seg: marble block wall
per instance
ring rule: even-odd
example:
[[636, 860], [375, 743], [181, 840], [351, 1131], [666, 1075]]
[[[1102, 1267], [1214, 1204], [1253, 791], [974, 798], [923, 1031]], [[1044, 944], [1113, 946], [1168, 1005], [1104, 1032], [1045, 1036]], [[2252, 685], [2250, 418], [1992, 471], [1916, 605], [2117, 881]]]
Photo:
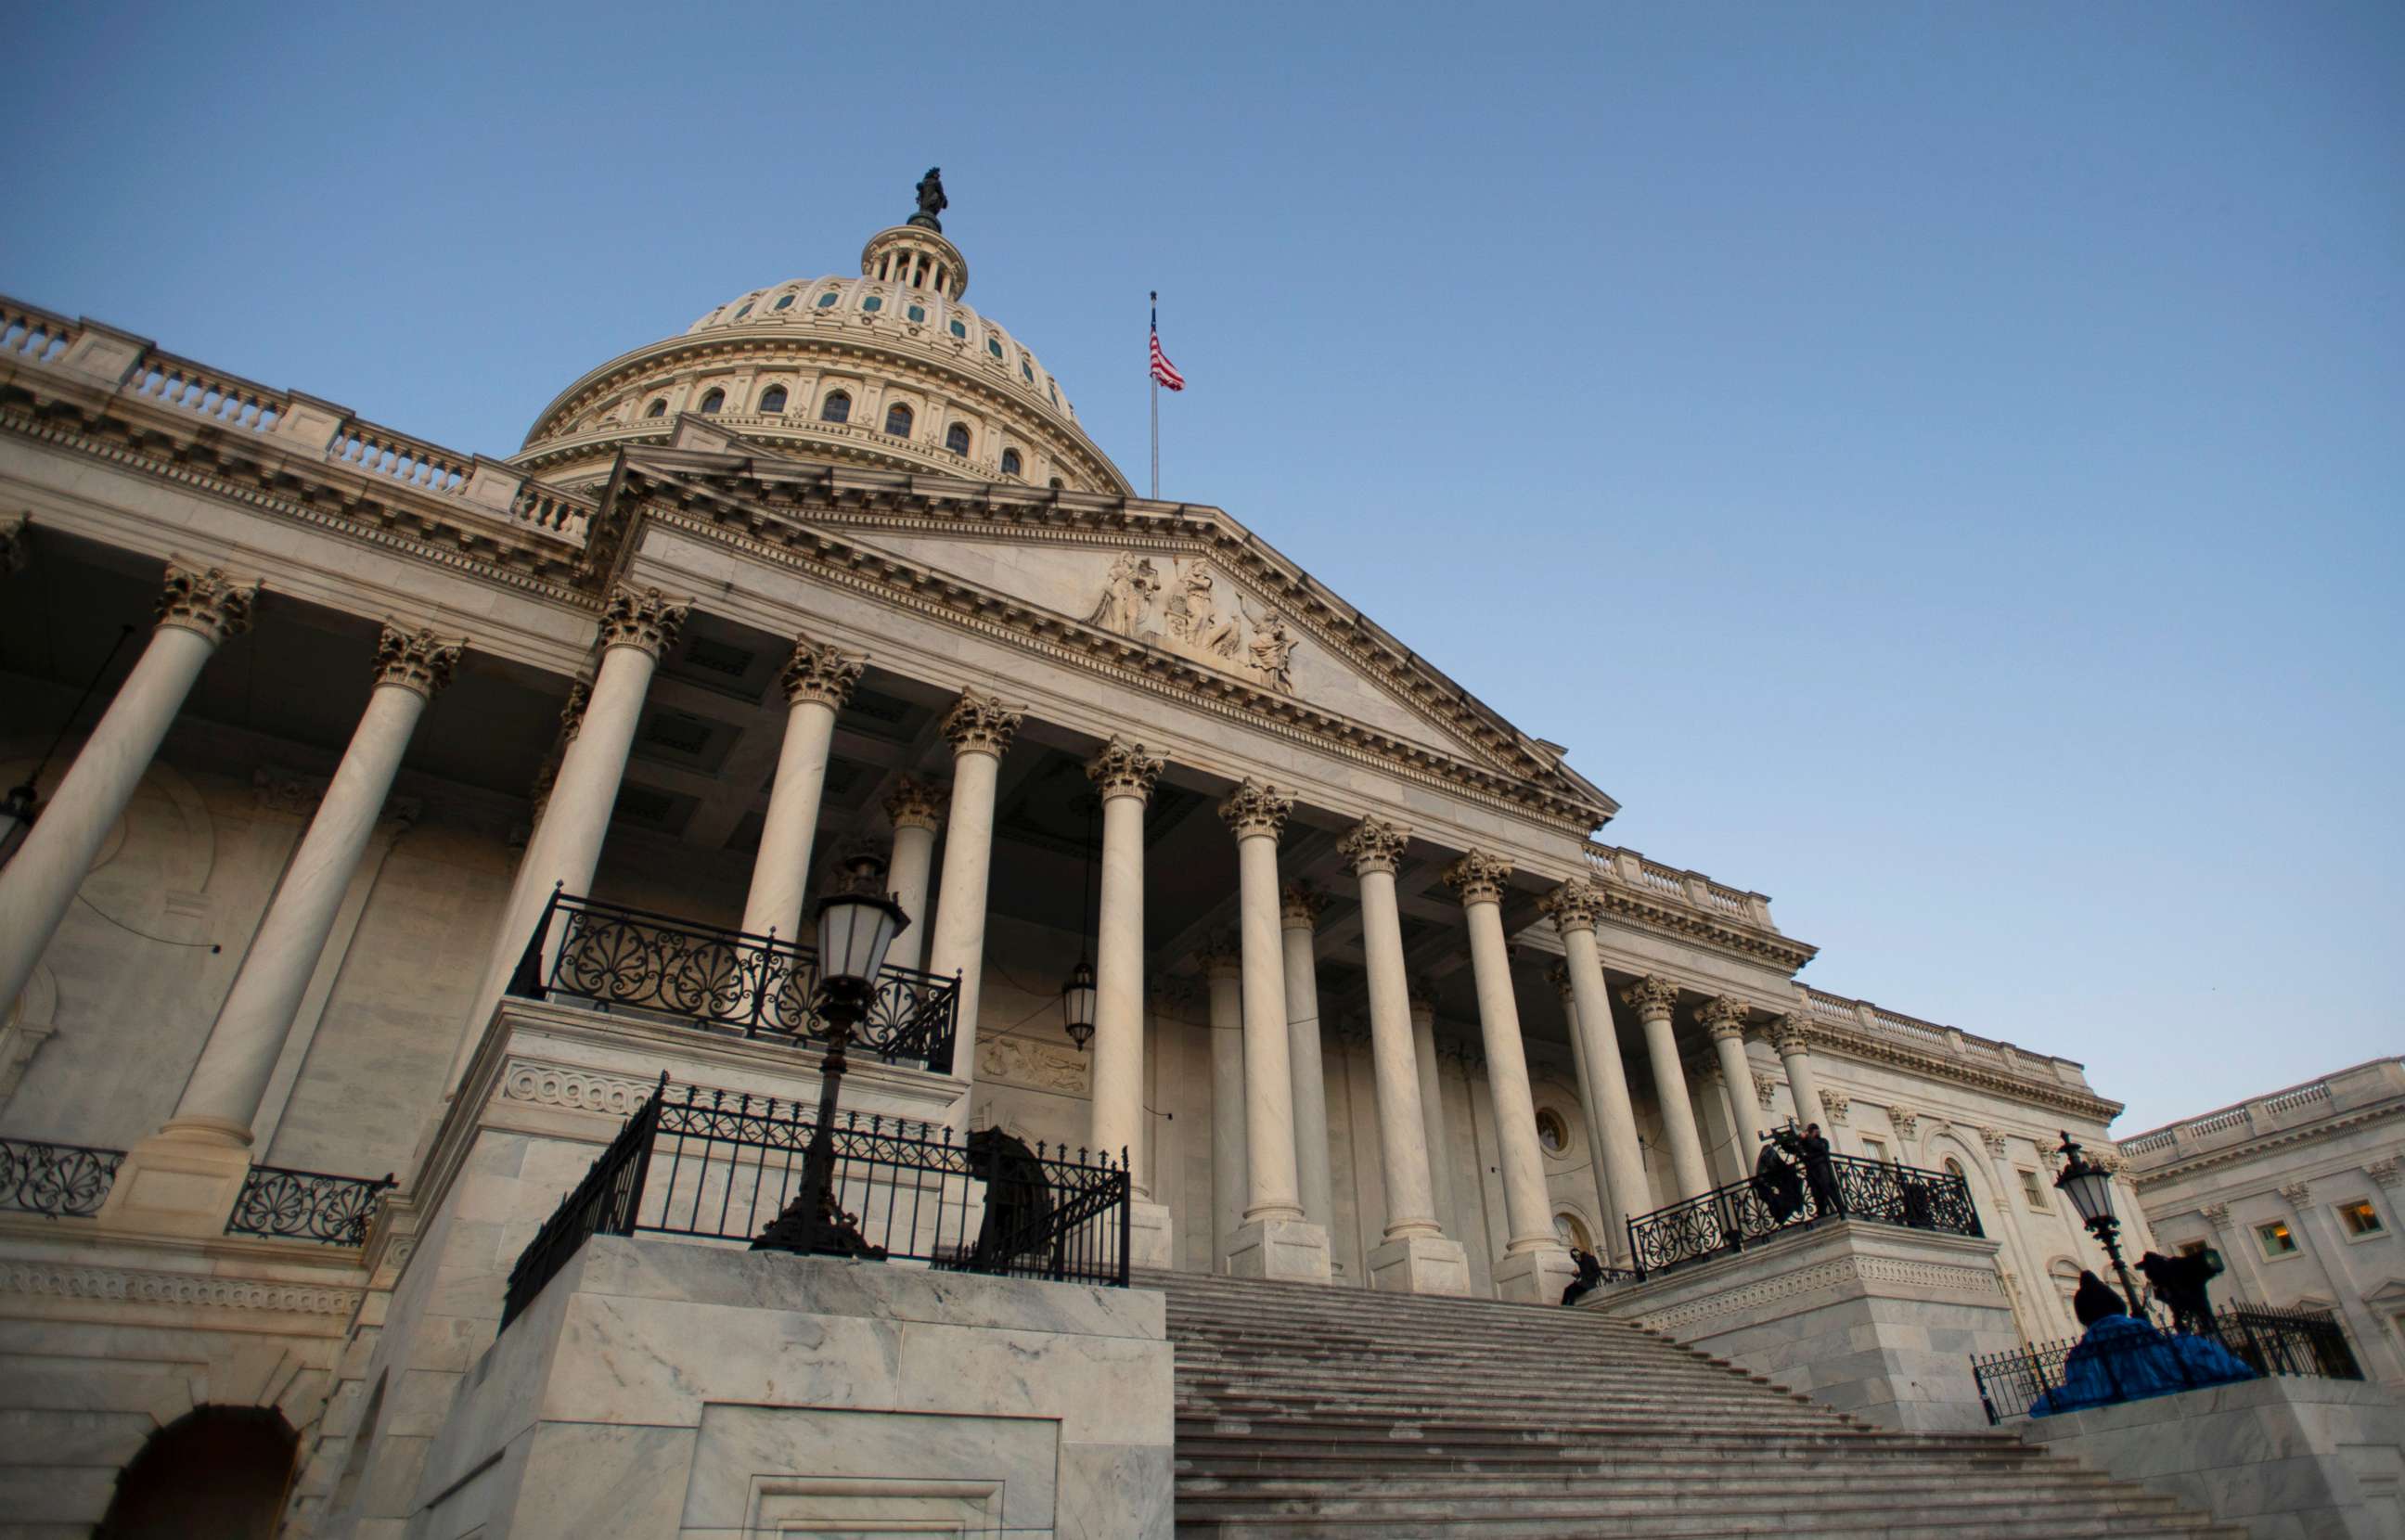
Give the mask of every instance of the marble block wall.
[[670, 1241], [597, 1237], [472, 1365], [422, 1468], [405, 1535], [541, 1540], [605, 1533], [627, 1540], [738, 1540], [776, 1533], [918, 1532], [1048, 1540], [1168, 1540], [1172, 1516], [1172, 1358], [1159, 1294], [980, 1277]]
[[2093, 1469], [2135, 1481], [2244, 1528], [2255, 1540], [2405, 1540], [2405, 1411], [2392, 1393], [2376, 1384], [2314, 1379], [2271, 1378], [2018, 1422], [2013, 1428], [2031, 1443], [2077, 1458]]
[[1970, 1365], [1971, 1357], [2019, 1345], [1990, 1240], [1846, 1220], [1784, 1233], [1746, 1251], [1683, 1267], [1640, 1283], [1590, 1296], [1587, 1307], [1655, 1330], [1843, 1411], [1891, 1426], [1938, 1432], [1988, 1426]]

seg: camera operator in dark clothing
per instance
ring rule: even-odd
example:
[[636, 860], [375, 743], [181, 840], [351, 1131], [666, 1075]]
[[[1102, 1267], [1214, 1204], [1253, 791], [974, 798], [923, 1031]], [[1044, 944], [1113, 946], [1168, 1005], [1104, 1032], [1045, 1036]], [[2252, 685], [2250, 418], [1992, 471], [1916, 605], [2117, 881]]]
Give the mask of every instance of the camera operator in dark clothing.
[[1838, 1188], [1829, 1141], [1822, 1136], [1818, 1123], [1807, 1124], [1796, 1146], [1805, 1166], [1806, 1182], [1812, 1197], [1815, 1220], [1824, 1217], [1842, 1217], [1846, 1211]]

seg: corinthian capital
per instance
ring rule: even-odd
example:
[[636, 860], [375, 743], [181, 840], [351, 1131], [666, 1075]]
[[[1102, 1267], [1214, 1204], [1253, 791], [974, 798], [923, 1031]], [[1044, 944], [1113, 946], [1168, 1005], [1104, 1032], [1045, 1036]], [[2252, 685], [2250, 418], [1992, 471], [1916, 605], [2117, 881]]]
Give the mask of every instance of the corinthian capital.
[[1274, 786], [1246, 778], [1221, 805], [1218, 812], [1240, 841], [1245, 838], [1265, 836], [1274, 841], [1280, 836], [1295, 799], [1278, 791]]
[[562, 746], [573, 742], [580, 733], [591, 699], [592, 682], [590, 679], [579, 678], [570, 682], [560, 714]]
[[1804, 1054], [1807, 1049], [1807, 1020], [1802, 1014], [1790, 1012], [1774, 1018], [1766, 1035], [1775, 1051], [1782, 1057]]
[[1622, 1001], [1637, 1011], [1641, 1020], [1667, 1019], [1673, 1012], [1680, 994], [1680, 987], [1674, 980], [1659, 975], [1648, 975], [1625, 987], [1622, 992]]
[[1408, 828], [1372, 817], [1364, 819], [1339, 841], [1338, 851], [1348, 861], [1357, 875], [1383, 873], [1396, 873], [1409, 840]]
[[219, 568], [196, 569], [171, 562], [166, 568], [164, 586], [156, 606], [158, 626], [190, 630], [217, 645], [249, 629], [259, 585], [238, 581]]
[[1717, 1041], [1725, 1038], [1742, 1039], [1750, 1015], [1750, 1008], [1742, 1000], [1723, 996], [1709, 1000], [1699, 1008], [1698, 1016], [1712, 1040]]
[[933, 832], [939, 828], [946, 799], [942, 789], [907, 776], [898, 777], [884, 806], [895, 829], [919, 828]]
[[1325, 895], [1299, 881], [1290, 881], [1281, 886], [1280, 895], [1282, 929], [1308, 931], [1313, 929], [1327, 902]]
[[1144, 746], [1114, 735], [1084, 767], [1104, 801], [1118, 797], [1132, 797], [1141, 802], [1148, 799], [1166, 761], [1148, 755]]
[[794, 651], [779, 677], [790, 707], [818, 703], [837, 710], [844, 705], [864, 671], [865, 657], [846, 653], [832, 646], [797, 635]]
[[1582, 878], [1573, 877], [1543, 895], [1540, 902], [1540, 910], [1551, 917], [1558, 931], [1565, 935], [1575, 930], [1592, 931], [1603, 911], [1603, 896], [1591, 883]]
[[1548, 981], [1554, 985], [1561, 1000], [1567, 1007], [1574, 1002], [1574, 987], [1566, 963], [1555, 963], [1548, 968], [1545, 975]]
[[667, 599], [657, 588], [641, 588], [621, 583], [614, 588], [606, 604], [600, 626], [602, 648], [637, 647], [656, 658], [676, 641], [688, 613], [688, 607]]
[[986, 753], [999, 758], [1007, 750], [1023, 719], [1023, 713], [1006, 707], [998, 697], [967, 688], [943, 720], [942, 730], [957, 755]]
[[377, 685], [395, 685], [412, 690], [429, 700], [450, 681], [462, 645], [439, 639], [430, 629], [404, 631], [387, 622], [382, 628], [375, 655]]
[[1515, 869], [1512, 863], [1474, 849], [1463, 854], [1446, 868], [1443, 874], [1443, 881], [1456, 890], [1465, 906], [1484, 903], [1499, 903], [1504, 886]]
[[1241, 976], [1243, 960], [1241, 946], [1234, 937], [1222, 935], [1207, 941], [1195, 956], [1205, 978], [1234, 978]]

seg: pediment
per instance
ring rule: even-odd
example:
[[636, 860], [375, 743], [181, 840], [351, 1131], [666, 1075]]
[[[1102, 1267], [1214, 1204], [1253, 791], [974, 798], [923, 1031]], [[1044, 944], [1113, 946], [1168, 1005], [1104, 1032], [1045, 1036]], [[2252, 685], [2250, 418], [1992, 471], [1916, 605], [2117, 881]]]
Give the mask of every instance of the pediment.
[[675, 447], [629, 455], [635, 490], [654, 506], [738, 505], [711, 517], [721, 523], [773, 520], [893, 562], [921, 590], [931, 584], [996, 598], [1031, 613], [1047, 635], [1073, 627], [1183, 671], [1198, 670], [1298, 712], [1540, 790], [1556, 809], [1592, 809], [1593, 823], [1611, 816], [1617, 805], [1561, 763], [1560, 748], [1521, 733], [1215, 509], [826, 468], [739, 453], [753, 446], [718, 429], [683, 432]]

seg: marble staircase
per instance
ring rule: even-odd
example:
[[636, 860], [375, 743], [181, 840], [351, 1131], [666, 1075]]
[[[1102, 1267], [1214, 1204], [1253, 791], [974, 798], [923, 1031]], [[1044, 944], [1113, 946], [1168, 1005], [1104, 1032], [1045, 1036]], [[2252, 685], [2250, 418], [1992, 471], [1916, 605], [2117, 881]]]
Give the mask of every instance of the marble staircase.
[[1591, 1312], [1182, 1274], [1144, 1273], [1136, 1284], [1164, 1291], [1175, 1360], [1175, 1532], [1187, 1537], [1496, 1537], [1812, 1536], [1831, 1540], [2100, 1540], [2104, 1536], [2239, 1540], [2245, 1533], [2027, 1446], [2007, 1433], [1914, 1434], [1870, 1426], [1663, 1337]]

